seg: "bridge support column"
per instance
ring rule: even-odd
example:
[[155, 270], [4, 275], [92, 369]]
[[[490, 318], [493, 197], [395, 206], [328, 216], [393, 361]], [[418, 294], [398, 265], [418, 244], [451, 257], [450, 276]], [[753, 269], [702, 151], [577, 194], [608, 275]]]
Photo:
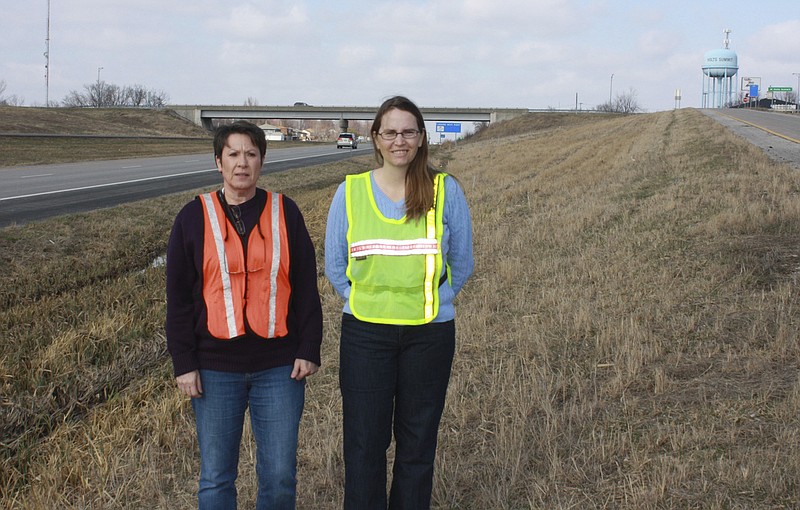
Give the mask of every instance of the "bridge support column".
[[201, 109], [197, 107], [185, 107], [183, 108], [173, 108], [173, 112], [177, 115], [189, 121], [210, 131], [213, 131], [213, 123], [211, 118], [202, 118], [201, 113]]
[[339, 126], [341, 131], [345, 132], [348, 130], [349, 122], [347, 119], [340, 119], [339, 122]]

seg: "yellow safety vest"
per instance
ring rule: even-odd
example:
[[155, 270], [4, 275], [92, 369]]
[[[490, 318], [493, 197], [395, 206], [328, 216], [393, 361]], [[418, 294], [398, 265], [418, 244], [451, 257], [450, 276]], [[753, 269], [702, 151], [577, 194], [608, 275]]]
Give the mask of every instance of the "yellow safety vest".
[[347, 240], [349, 249], [347, 275], [351, 283], [349, 306], [354, 316], [363, 321], [386, 324], [417, 325], [431, 322], [438, 313], [439, 301], [438, 288], [443, 269], [442, 246], [444, 201], [445, 197], [444, 172], [434, 176], [434, 203], [424, 218], [408, 222], [406, 217], [396, 220], [386, 218], [378, 209], [373, 193], [370, 172], [346, 176], [346, 206], [348, 222]]

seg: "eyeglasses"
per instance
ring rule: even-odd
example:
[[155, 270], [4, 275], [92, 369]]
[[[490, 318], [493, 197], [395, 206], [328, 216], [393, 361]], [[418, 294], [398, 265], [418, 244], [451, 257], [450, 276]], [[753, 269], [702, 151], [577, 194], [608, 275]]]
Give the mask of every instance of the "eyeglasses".
[[405, 130], [401, 132], [390, 130], [391, 131], [386, 131], [377, 134], [386, 141], [392, 141], [396, 139], [399, 134], [405, 139], [415, 139], [422, 133], [418, 130]]
[[246, 233], [246, 228], [242, 219], [241, 218], [241, 212], [240, 208], [236, 205], [229, 205], [229, 209], [234, 219], [234, 225], [238, 233], [243, 237]]

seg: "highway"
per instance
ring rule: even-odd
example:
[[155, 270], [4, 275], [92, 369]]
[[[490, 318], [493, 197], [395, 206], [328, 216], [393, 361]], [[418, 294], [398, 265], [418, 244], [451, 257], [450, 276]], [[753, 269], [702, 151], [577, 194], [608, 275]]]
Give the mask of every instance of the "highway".
[[800, 115], [791, 113], [768, 112], [744, 108], [705, 109], [701, 111], [749, 142], [765, 151], [770, 158], [776, 161], [788, 164], [794, 168], [800, 169]]
[[720, 114], [749, 126], [758, 128], [772, 134], [796, 143], [800, 143], [800, 115], [756, 110], [744, 108], [738, 108], [735, 109], [716, 110]]
[[[0, 228], [15, 224], [22, 224], [64, 214], [81, 212], [218, 184], [220, 180], [211, 153], [168, 157], [101, 161], [67, 164], [0, 168]], [[738, 109], [704, 109], [700, 110], [749, 142], [761, 148], [773, 159], [800, 169], [800, 115]], [[356, 150], [338, 149], [332, 144], [324, 147], [319, 146], [268, 150], [263, 174], [335, 161], [373, 152], [369, 143]]]
[[[87, 162], [66, 164], [0, 168], [0, 227], [25, 223], [70, 213], [81, 212], [213, 185], [221, 182], [213, 160], [213, 153], [191, 155]], [[373, 152], [370, 144], [355, 150], [337, 149], [332, 145], [323, 147], [319, 146], [268, 150], [263, 174], [336, 161]]]

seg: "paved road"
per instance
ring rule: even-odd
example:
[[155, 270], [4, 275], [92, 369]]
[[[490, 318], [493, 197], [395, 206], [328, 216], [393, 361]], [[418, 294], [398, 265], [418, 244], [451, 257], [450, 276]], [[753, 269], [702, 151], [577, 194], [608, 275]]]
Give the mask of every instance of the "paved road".
[[793, 167], [800, 170], [800, 114], [794, 114], [743, 109], [703, 109], [702, 112], [728, 128], [749, 142], [763, 149], [771, 159], [788, 164]]
[[[53, 165], [0, 168], [0, 227], [28, 222], [69, 213], [81, 212], [213, 185], [219, 183], [220, 179], [213, 162], [211, 153], [157, 158], [146, 158]], [[269, 149], [264, 174], [334, 161], [371, 153], [371, 147], [354, 150], [338, 150], [334, 147]]]

